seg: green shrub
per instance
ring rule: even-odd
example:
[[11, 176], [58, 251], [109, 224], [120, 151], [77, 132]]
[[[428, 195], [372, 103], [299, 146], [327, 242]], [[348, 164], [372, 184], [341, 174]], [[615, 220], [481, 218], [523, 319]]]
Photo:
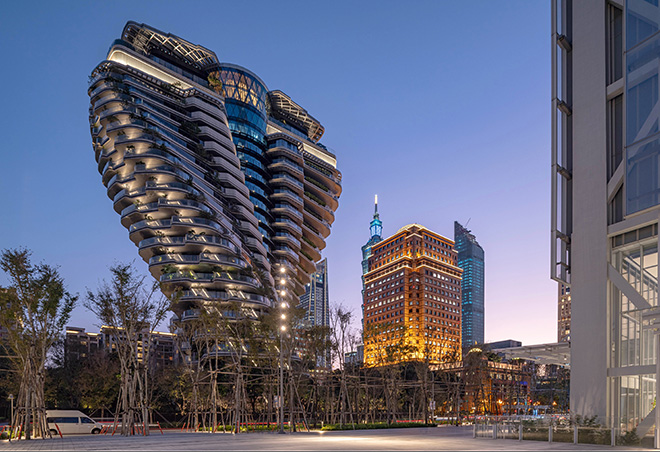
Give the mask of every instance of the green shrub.
[[352, 424], [348, 423], [342, 424], [325, 424], [322, 429], [323, 431], [344, 430], [355, 430], [378, 429], [401, 428], [424, 427], [435, 427], [437, 424], [426, 424], [418, 422], [402, 422], [393, 424], [381, 423], [370, 423], [362, 424], [364, 423]]

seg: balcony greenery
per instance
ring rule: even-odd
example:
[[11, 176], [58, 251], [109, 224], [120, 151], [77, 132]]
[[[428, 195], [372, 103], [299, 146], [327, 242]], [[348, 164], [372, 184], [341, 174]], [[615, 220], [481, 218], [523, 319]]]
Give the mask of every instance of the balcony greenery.
[[326, 192], [330, 192], [330, 189], [318, 181], [308, 176], [305, 176], [305, 180], [310, 183], [314, 185], [322, 190]]
[[326, 203], [321, 199], [319, 197], [308, 191], [305, 191], [304, 193], [307, 197], [321, 205], [325, 207], [326, 205]]

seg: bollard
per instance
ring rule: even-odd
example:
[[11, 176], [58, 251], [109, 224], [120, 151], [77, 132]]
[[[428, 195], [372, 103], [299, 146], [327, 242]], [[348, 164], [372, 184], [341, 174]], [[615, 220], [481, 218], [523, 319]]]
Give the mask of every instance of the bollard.
[[574, 436], [573, 440], [574, 444], [578, 444], [578, 440], [579, 436], [578, 431], [578, 425], [576, 422], [574, 425]]
[[614, 447], [616, 444], [616, 431], [614, 427], [612, 427], [611, 430], [611, 447]]
[[476, 419], [473, 425], [473, 438], [476, 438], [477, 436], [477, 424]]
[[552, 421], [549, 426], [548, 439], [549, 443], [552, 443], [553, 441], [553, 430]]
[[523, 439], [523, 427], [522, 420], [520, 420], [519, 425], [519, 441], [522, 441]]
[[497, 423], [494, 423], [493, 426], [493, 430], [492, 439], [497, 439]]

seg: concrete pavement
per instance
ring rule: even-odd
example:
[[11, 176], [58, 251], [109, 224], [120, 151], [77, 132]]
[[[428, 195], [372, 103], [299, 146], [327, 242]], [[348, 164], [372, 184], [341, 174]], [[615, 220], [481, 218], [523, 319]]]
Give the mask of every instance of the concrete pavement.
[[219, 433], [185, 433], [170, 431], [163, 435], [159, 433], [146, 437], [127, 437], [103, 435], [90, 435], [66, 436], [62, 439], [37, 440], [4, 442], [0, 443], [0, 450], [15, 451], [73, 451], [77, 450], [96, 451], [138, 450], [143, 451], [215, 451], [238, 450], [281, 451], [326, 450], [335, 451], [358, 450], [362, 451], [405, 450], [419, 450], [423, 451], [442, 450], [544, 451], [557, 450], [636, 450], [631, 448], [596, 445], [564, 443], [552, 443], [537, 441], [525, 441], [478, 438], [472, 438], [472, 427], [442, 427], [432, 428], [417, 428], [297, 433], [281, 435], [274, 433], [252, 433], [235, 435]]

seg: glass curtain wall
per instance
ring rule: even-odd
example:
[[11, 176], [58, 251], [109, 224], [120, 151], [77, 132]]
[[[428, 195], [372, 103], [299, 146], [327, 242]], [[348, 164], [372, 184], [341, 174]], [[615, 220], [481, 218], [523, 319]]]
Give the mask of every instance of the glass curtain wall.
[[[653, 331], [642, 329], [642, 310], [630, 301], [615, 285], [611, 282], [611, 345], [610, 368], [623, 368], [637, 366], [654, 366], [656, 353]], [[653, 237], [628, 245], [616, 247], [612, 250], [611, 263], [636, 291], [652, 306], [658, 306], [658, 244], [657, 237]], [[640, 421], [650, 412], [653, 407], [655, 396], [655, 374], [616, 377], [610, 379], [614, 396], [613, 401], [614, 416], [619, 422], [616, 427], [628, 431], [635, 428]]]
[[259, 222], [259, 229], [263, 237], [263, 243], [269, 254], [271, 253], [273, 231], [271, 225], [273, 218], [271, 214], [272, 204], [270, 200], [271, 189], [268, 184], [269, 174], [267, 167], [269, 162], [266, 157], [267, 144], [265, 139], [267, 119], [267, 89], [261, 81], [247, 70], [231, 65], [221, 65], [219, 72], [225, 96], [225, 103], [228, 121], [232, 136], [245, 178], [246, 185], [250, 191], [250, 198], [255, 208], [255, 216]]
[[658, 69], [660, 65], [660, 34], [657, 29], [660, 19], [660, 9], [657, 1], [639, 0], [628, 0], [626, 14], [626, 140], [627, 149], [626, 212], [630, 214], [658, 205], [660, 201], [660, 138], [658, 124], [660, 114]]

